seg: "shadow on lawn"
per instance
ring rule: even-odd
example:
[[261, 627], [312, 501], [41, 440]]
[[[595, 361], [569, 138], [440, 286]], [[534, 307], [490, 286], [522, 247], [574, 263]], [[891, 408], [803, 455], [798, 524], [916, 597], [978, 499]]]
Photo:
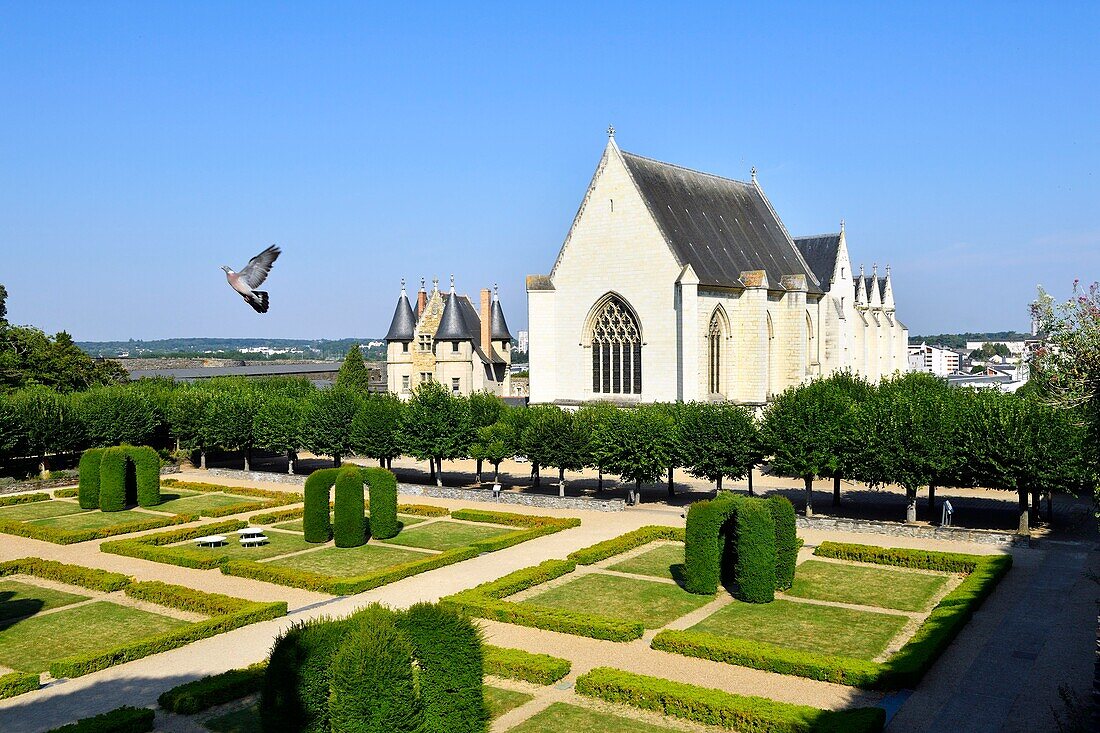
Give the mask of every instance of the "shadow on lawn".
[[0, 591], [0, 632], [8, 629], [36, 614], [43, 609], [45, 603], [41, 599], [31, 598], [16, 599], [14, 591]]

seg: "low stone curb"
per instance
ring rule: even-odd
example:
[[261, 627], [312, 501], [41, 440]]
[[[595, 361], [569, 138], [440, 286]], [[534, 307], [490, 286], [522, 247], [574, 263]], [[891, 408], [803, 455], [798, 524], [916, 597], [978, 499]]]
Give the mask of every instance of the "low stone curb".
[[900, 537], [905, 537], [986, 544], [1001, 547], [1029, 547], [1030, 538], [1011, 532], [1002, 531], [888, 522], [883, 521], [818, 515], [808, 518], [801, 516], [796, 517], [797, 527], [804, 529], [824, 530], [879, 534]]

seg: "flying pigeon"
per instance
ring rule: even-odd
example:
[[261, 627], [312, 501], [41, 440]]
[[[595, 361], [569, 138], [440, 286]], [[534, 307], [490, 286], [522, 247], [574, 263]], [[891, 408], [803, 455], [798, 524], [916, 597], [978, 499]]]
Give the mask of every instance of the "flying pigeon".
[[273, 244], [256, 256], [251, 259], [248, 263], [239, 273], [224, 265], [220, 268], [225, 271], [227, 280], [231, 287], [244, 298], [251, 307], [259, 313], [267, 313], [269, 305], [267, 292], [253, 289], [260, 286], [266, 279], [275, 261], [279, 257], [281, 250]]

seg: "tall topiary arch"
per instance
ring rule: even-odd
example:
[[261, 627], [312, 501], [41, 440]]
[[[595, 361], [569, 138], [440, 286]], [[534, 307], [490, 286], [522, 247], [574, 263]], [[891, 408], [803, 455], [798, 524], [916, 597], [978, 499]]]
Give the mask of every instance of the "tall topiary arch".
[[[130, 506], [155, 507], [161, 503], [160, 488], [160, 459], [155, 450], [149, 447], [121, 446], [102, 449], [98, 463], [98, 478], [94, 487], [92, 477], [88, 477], [86, 489], [81, 493], [81, 504], [90, 503], [92, 493], [98, 489], [98, 507], [105, 512], [121, 511]], [[94, 456], [87, 460], [87, 469], [92, 472], [96, 462]], [[86, 462], [82, 456], [81, 465], [81, 484], [86, 483], [83, 474]]]
[[776, 590], [788, 590], [793, 584], [799, 547], [796, 531], [796, 513], [792, 504], [785, 496], [772, 495], [765, 501], [775, 523], [776, 565]]
[[753, 603], [767, 603], [773, 601], [776, 587], [776, 569], [777, 561], [775, 523], [764, 500], [741, 498], [735, 511], [734, 534], [734, 573], [735, 593], [739, 599]]
[[365, 515], [363, 472], [356, 466], [347, 466], [339, 470], [335, 480], [333, 536], [336, 546], [348, 548], [363, 545], [367, 540], [367, 525]]
[[725, 527], [735, 512], [736, 500], [732, 495], [721, 495], [714, 499], [692, 503], [687, 514], [685, 552], [685, 589], [692, 593], [707, 595], [715, 594], [722, 579], [722, 558], [725, 553], [726, 539]]
[[316, 470], [307, 477], [304, 488], [304, 504], [303, 525], [304, 539], [311, 543], [321, 543], [329, 541], [332, 537], [332, 528], [329, 515], [329, 500], [330, 490], [333, 486], [341, 469], [333, 468]]
[[79, 464], [78, 502], [82, 509], [97, 509], [100, 505], [100, 480], [101, 462], [104, 449], [100, 448], [94, 448], [85, 451], [82, 455]]
[[372, 467], [362, 470], [369, 488], [370, 513], [369, 530], [371, 536], [377, 539], [388, 539], [394, 537], [399, 533], [401, 526], [397, 519], [397, 483], [395, 475], [390, 471], [385, 469]]

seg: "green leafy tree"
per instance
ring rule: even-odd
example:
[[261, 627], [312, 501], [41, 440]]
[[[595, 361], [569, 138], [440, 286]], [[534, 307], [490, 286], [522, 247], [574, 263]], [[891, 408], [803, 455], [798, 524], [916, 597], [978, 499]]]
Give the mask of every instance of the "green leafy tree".
[[20, 391], [11, 396], [11, 403], [15, 417], [17, 442], [14, 451], [20, 455], [38, 457], [40, 476], [49, 477], [49, 456], [78, 449], [83, 441], [83, 430], [78, 414], [69, 397], [43, 387], [32, 387]]
[[602, 448], [607, 442], [611, 423], [618, 409], [606, 402], [597, 402], [586, 405], [578, 410], [575, 416], [577, 427], [586, 440], [584, 451], [585, 466], [596, 469], [598, 473], [597, 492], [603, 491], [604, 486], [605, 458], [606, 451]]
[[532, 419], [525, 432], [523, 438], [528, 457], [542, 465], [556, 467], [559, 472], [559, 495], [565, 496], [565, 471], [570, 470], [581, 470], [585, 465], [585, 457], [588, 441], [577, 422], [573, 413], [567, 412], [555, 407], [546, 406], [532, 411]]
[[633, 481], [635, 485], [628, 493], [628, 503], [635, 504], [640, 500], [641, 484], [656, 482], [670, 463], [674, 449], [670, 436], [675, 428], [667, 411], [649, 406], [643, 406], [635, 409], [617, 411], [610, 424], [607, 439], [602, 448], [607, 469], [628, 481]]
[[402, 454], [402, 448], [400, 428], [402, 410], [404, 406], [400, 399], [391, 394], [369, 396], [363, 400], [355, 416], [352, 426], [352, 443], [356, 454], [378, 460], [380, 467], [388, 468], [392, 467], [392, 460]]
[[335, 467], [341, 466], [341, 458], [353, 453], [352, 426], [360, 404], [360, 396], [358, 392], [337, 386], [320, 390], [305, 404], [301, 433], [303, 447], [316, 454], [332, 456]]
[[511, 422], [502, 420], [492, 425], [483, 427], [478, 430], [476, 438], [470, 449], [472, 455], [479, 456], [484, 460], [488, 461], [494, 466], [494, 483], [500, 483], [500, 475], [499, 466], [504, 459], [515, 454], [516, 437]]
[[15, 409], [12, 402], [7, 399], [0, 398], [0, 461], [6, 461], [13, 457], [15, 448], [20, 442], [19, 431], [20, 427]]
[[[511, 409], [504, 413], [503, 420], [509, 425], [514, 436], [513, 448], [517, 456], [525, 453], [524, 435], [528, 426], [531, 422], [533, 413], [536, 408], [523, 406]], [[531, 461], [531, 485], [538, 486], [540, 482], [538, 465], [536, 461]]]
[[288, 474], [294, 474], [297, 448], [300, 444], [303, 413], [304, 409], [302, 402], [293, 398], [274, 393], [265, 395], [253, 417], [253, 441], [255, 446], [262, 449], [286, 454], [288, 463]]
[[102, 447], [115, 446], [125, 443], [138, 446], [150, 445], [161, 426], [159, 413], [147, 395], [131, 386], [110, 386], [95, 388], [78, 396], [75, 403], [89, 444]]
[[365, 394], [369, 391], [369, 373], [365, 365], [359, 344], [355, 344], [350, 347], [337, 376], [336, 385], [342, 388], [357, 390]]
[[177, 447], [200, 452], [200, 468], [206, 469], [206, 451], [208, 444], [206, 440], [206, 417], [208, 405], [212, 397], [212, 392], [204, 385], [188, 385], [175, 391], [167, 407], [167, 416], [170, 433], [176, 439]]
[[430, 460], [431, 479], [438, 485], [442, 485], [440, 473], [442, 460], [453, 460], [467, 454], [469, 443], [469, 418], [468, 403], [464, 400], [454, 397], [441, 385], [433, 380], [419, 384], [413, 391], [411, 397], [401, 414], [400, 429], [401, 442], [405, 452], [421, 460]]
[[480, 452], [474, 446], [477, 432], [482, 428], [495, 424], [500, 418], [506, 407], [503, 401], [495, 395], [484, 391], [471, 394], [468, 399], [469, 413], [469, 426], [472, 433], [471, 456], [476, 462], [475, 481], [481, 484], [484, 456], [475, 455]]
[[6, 304], [7, 296], [7, 291], [4, 285], [0, 284], [0, 324], [6, 323], [7, 319], [7, 308]]
[[256, 414], [262, 401], [260, 394], [242, 385], [236, 388], [216, 390], [206, 407], [203, 431], [206, 444], [228, 451], [242, 451], [244, 456], [244, 471], [251, 471], [251, 453], [255, 443], [254, 427]]
[[682, 403], [656, 403], [651, 407], [665, 412], [672, 427], [668, 436], [670, 449], [670, 456], [667, 468], [667, 489], [668, 495], [671, 499], [675, 494], [674, 472], [676, 468], [688, 466], [690, 447], [684, 441], [680, 429], [681, 422], [686, 412], [691, 411], [691, 407]]
[[680, 440], [685, 449], [685, 463], [691, 475], [714, 482], [718, 490], [722, 489], [723, 478], [738, 480], [745, 477], [761, 457], [760, 441], [756, 425], [751, 413], [747, 408], [728, 404], [690, 403], [678, 412]]
[[62, 392], [81, 391], [98, 384], [120, 383], [128, 379], [127, 373], [117, 361], [94, 360], [76, 346], [69, 334], [60, 332], [51, 338], [41, 331], [31, 327], [15, 327], [3, 322], [0, 326], [0, 391], [9, 391], [27, 386], [46, 386]]

